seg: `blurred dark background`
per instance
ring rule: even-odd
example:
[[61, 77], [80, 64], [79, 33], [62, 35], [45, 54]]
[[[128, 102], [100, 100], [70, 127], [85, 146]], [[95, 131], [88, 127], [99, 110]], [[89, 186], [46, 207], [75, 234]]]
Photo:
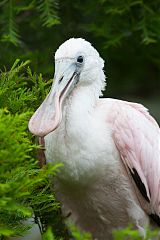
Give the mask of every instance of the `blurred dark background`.
[[63, 1], [53, 0], [0, 0], [0, 68], [3, 70], [11, 67], [16, 58], [23, 60], [30, 59], [31, 61], [30, 65], [33, 70], [38, 73], [42, 73], [45, 80], [52, 78], [54, 71], [54, 53], [59, 45], [71, 37], [81, 37], [91, 42], [105, 61], [105, 71], [107, 78], [107, 89], [104, 93], [105, 96], [143, 103], [157, 119], [160, 124], [160, 61], [159, 57], [160, 53], [160, 0], [153, 1], [147, 0], [99, 0], [95, 1], [91, 0], [85, 1], [76, 0], [76, 1], [67, 0]]

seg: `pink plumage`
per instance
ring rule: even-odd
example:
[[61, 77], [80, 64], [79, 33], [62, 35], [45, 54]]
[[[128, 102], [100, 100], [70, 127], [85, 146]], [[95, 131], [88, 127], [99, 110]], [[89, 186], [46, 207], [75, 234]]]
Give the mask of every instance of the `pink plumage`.
[[127, 169], [128, 167], [133, 174], [133, 169], [135, 169], [145, 187], [148, 200], [150, 203], [150, 213], [156, 213], [158, 216], [160, 213], [160, 152], [160, 130], [157, 124], [153, 118], [149, 114], [146, 108], [139, 104], [132, 103], [121, 101], [116, 101], [112, 108], [112, 112], [110, 116], [113, 129], [113, 138], [118, 149], [123, 162]]

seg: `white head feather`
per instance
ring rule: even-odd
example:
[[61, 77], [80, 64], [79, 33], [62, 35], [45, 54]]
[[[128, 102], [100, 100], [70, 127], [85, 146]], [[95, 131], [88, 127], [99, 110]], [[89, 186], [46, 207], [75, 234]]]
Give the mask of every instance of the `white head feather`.
[[84, 58], [84, 66], [80, 76], [80, 84], [78, 85], [92, 85], [97, 96], [98, 97], [102, 94], [101, 90], [104, 90], [106, 84], [105, 81], [105, 76], [103, 70], [104, 65], [104, 61], [100, 56], [96, 49], [87, 41], [81, 38], [71, 38], [63, 43], [57, 50], [55, 54], [55, 62], [58, 60], [72, 59], [73, 61], [77, 59], [78, 56], [83, 56]]

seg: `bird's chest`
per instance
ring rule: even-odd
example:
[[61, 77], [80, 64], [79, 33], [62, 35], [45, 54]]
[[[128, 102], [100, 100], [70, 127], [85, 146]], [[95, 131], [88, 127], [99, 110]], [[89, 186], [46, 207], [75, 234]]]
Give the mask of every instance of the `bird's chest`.
[[77, 130], [71, 131], [68, 126], [66, 131], [65, 125], [61, 125], [61, 127], [58, 131], [54, 133], [49, 135], [45, 140], [46, 144], [46, 153], [47, 161], [52, 162], [61, 162], [65, 165], [62, 168], [60, 178], [63, 180], [74, 182], [83, 181], [87, 182], [92, 181], [102, 174], [102, 173], [106, 167], [109, 171], [113, 166], [117, 160], [118, 156], [117, 152], [111, 137], [111, 133], [107, 132], [108, 131], [102, 129], [102, 127], [98, 127], [98, 129], [94, 129], [94, 125], [90, 126], [91, 132], [88, 127], [86, 123], [86, 128], [74, 128]]
[[[96, 124], [89, 122], [89, 124], [83, 124], [83, 128], [73, 125], [73, 130], [64, 127], [66, 126], [62, 124], [58, 131], [47, 136], [45, 140], [46, 144], [46, 153], [47, 161], [56, 162], [62, 162], [64, 165], [59, 173], [55, 184], [57, 197], [63, 204], [63, 212], [65, 216], [71, 213], [72, 220], [78, 224], [81, 228], [91, 232], [99, 239], [105, 239], [104, 236], [110, 236], [111, 232], [111, 227], [115, 226], [115, 227], [119, 226], [119, 221], [121, 226], [125, 226], [128, 221], [128, 217], [126, 209], [122, 208], [122, 204], [128, 204], [126, 199], [129, 187], [126, 183], [126, 179], [124, 179], [123, 171], [121, 164], [120, 158], [112, 138], [112, 133], [109, 127], [106, 123], [104, 128], [103, 125], [103, 121], [99, 126], [96, 120]], [[107, 231], [109, 235], [105, 235]], [[95, 229], [98, 229], [95, 234]], [[117, 219], [117, 213], [119, 217]]]

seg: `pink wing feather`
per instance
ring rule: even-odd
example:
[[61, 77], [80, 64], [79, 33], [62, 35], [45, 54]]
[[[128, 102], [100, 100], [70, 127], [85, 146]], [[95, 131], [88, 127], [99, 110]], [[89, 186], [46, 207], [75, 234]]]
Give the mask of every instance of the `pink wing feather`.
[[120, 153], [121, 158], [126, 167], [128, 168], [133, 178], [138, 176], [142, 186], [142, 194], [150, 204], [153, 214], [160, 216], [160, 130], [158, 125], [154, 119], [150, 116], [146, 108], [139, 104], [122, 101], [115, 100], [112, 106], [112, 111], [110, 117], [110, 122], [113, 128], [113, 138], [116, 145]]

